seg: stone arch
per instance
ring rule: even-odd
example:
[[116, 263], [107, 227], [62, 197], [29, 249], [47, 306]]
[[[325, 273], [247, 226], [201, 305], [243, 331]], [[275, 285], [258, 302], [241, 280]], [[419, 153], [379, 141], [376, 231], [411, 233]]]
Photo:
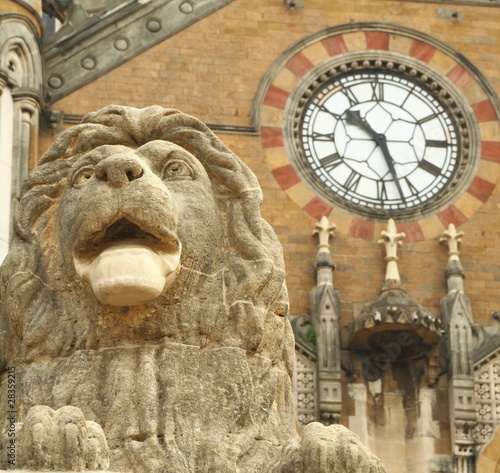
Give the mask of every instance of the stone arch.
[[500, 473], [500, 426], [496, 431], [491, 441], [484, 447], [479, 455], [478, 460], [476, 467], [476, 471], [483, 473]]
[[14, 89], [18, 88], [29, 89], [30, 88], [40, 101], [43, 82], [43, 68], [40, 39], [37, 32], [24, 17], [16, 15], [10, 15], [0, 19], [0, 70], [5, 82]]
[[39, 117], [43, 104], [44, 65], [39, 32], [27, 17], [15, 13], [0, 14], [0, 121], [3, 131], [0, 135], [0, 169], [3, 179], [0, 188], [0, 262], [7, 252], [9, 237], [12, 230], [11, 217], [14, 213], [22, 182], [27, 175], [29, 167], [33, 165], [37, 154]]

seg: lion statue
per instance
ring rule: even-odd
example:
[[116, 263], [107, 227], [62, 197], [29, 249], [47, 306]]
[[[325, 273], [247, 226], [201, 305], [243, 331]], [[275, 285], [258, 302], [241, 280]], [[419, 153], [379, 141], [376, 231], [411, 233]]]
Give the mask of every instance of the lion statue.
[[173, 109], [111, 106], [85, 116], [81, 124], [66, 130], [45, 154], [24, 184], [16, 218], [11, 249], [1, 269], [0, 363], [2, 368], [1, 409], [12, 413], [3, 430], [0, 467], [74, 471], [93, 470], [158, 473], [215, 472], [219, 473], [384, 472], [382, 464], [348, 430], [340, 426], [326, 427], [316, 423], [306, 426], [301, 437], [296, 433], [291, 382], [294, 366], [294, 339], [287, 317], [288, 307], [282, 249], [271, 227], [260, 217], [261, 191], [254, 173], [199, 120]]

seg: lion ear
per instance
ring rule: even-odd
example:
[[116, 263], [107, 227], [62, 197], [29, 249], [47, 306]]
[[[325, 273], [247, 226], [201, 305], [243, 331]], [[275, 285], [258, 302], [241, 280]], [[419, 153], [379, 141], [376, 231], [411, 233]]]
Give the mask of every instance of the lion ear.
[[16, 215], [14, 221], [14, 229], [16, 233], [21, 239], [29, 241], [33, 240], [34, 229], [38, 219], [45, 223], [47, 210], [56, 200], [62, 193], [69, 168], [69, 164], [65, 161], [39, 166], [33, 170], [23, 184], [22, 194], [21, 199], [17, 207]]

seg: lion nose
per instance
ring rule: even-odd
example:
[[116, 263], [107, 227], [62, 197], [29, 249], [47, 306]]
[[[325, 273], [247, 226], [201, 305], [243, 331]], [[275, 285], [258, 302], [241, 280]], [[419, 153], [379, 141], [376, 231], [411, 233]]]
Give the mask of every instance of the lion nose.
[[117, 188], [122, 188], [129, 184], [130, 182], [140, 178], [144, 172], [143, 168], [139, 162], [134, 158], [126, 157], [112, 156], [98, 163], [95, 169], [95, 174], [98, 180], [106, 182], [111, 186]]

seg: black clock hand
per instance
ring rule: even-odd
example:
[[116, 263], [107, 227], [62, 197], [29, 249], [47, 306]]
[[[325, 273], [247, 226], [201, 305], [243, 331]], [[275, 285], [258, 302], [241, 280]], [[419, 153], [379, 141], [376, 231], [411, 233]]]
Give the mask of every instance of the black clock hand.
[[385, 135], [379, 135], [379, 139], [376, 139], [377, 143], [381, 149], [383, 155], [385, 159], [397, 188], [403, 202], [406, 206], [406, 201], [394, 166], [394, 162], [391, 156], [387, 144]]
[[379, 138], [379, 134], [364, 120], [362, 118], [359, 111], [355, 111], [347, 110], [346, 113], [347, 124], [357, 125], [368, 133], [378, 144]]
[[375, 141], [381, 150], [392, 177], [395, 183], [403, 203], [407, 204], [394, 166], [394, 162], [387, 145], [387, 141], [385, 135], [377, 133], [369, 124], [369, 123], [362, 119], [359, 111], [346, 110], [346, 115], [347, 123], [357, 125], [368, 133]]

